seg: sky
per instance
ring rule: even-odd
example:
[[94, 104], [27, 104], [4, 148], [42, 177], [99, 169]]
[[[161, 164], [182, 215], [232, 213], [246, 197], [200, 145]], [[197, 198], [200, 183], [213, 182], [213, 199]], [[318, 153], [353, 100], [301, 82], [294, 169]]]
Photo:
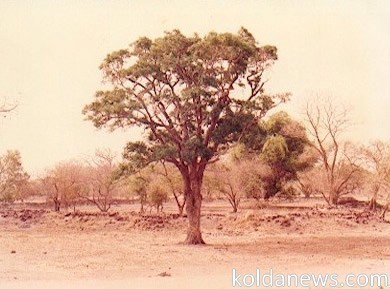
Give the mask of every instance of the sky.
[[265, 89], [270, 93], [292, 92], [292, 99], [282, 107], [298, 119], [304, 101], [313, 97], [332, 97], [350, 109], [350, 116], [354, 124], [348, 135], [351, 140], [362, 142], [375, 139], [390, 140], [390, 1], [324, 1], [249, 1], [163, 1], [9, 1], [0, 1], [0, 100], [18, 104], [17, 110], [0, 120], [0, 155], [11, 149], [21, 151], [23, 165], [30, 174], [36, 175], [59, 162], [91, 155], [97, 148], [109, 148], [120, 154], [126, 141], [140, 139], [140, 130], [129, 129], [113, 132], [95, 129], [91, 122], [85, 121], [81, 111], [84, 106], [92, 101], [95, 91], [102, 87], [102, 75], [98, 67], [108, 53], [126, 47], [142, 35], [152, 38], [162, 36], [165, 30], [179, 29], [186, 35], [197, 33], [204, 35], [211, 31], [222, 32], [237, 32], [242, 25], [253, 34], [260, 45], [275, 45], [278, 49], [279, 58], [267, 75], [268, 80]]

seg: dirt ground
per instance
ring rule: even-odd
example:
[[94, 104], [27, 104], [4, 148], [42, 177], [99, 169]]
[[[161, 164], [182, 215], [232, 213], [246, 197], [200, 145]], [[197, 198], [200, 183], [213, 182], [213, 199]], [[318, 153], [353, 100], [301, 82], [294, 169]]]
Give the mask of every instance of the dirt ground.
[[149, 213], [142, 216], [136, 213], [137, 205], [123, 205], [114, 207], [109, 214], [101, 214], [92, 207], [80, 208], [80, 212], [68, 212], [54, 213], [48, 208], [34, 208], [21, 205], [14, 207], [4, 207], [0, 209], [0, 288], [98, 288], [213, 288], [232, 288], [232, 268], [241, 274], [270, 271], [288, 274], [315, 273], [344, 275], [350, 273], [387, 273], [390, 277], [390, 224], [362, 208], [345, 208], [330, 209], [310, 204], [293, 203], [281, 204], [261, 209], [253, 209], [246, 205], [238, 214], [233, 214], [223, 200], [204, 204], [202, 222], [204, 239], [209, 245], [201, 246], [186, 246], [179, 243], [184, 240], [187, 220], [176, 215], [173, 202], [167, 205], [163, 214]]

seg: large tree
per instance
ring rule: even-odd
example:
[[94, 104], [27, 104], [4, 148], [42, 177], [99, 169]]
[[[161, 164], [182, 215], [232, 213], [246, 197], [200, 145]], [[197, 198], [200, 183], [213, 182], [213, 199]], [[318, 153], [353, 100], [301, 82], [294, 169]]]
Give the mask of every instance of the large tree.
[[[293, 119], [283, 110], [272, 115], [265, 121], [261, 121], [257, 128], [252, 128], [250, 133], [237, 145], [231, 149], [231, 155], [233, 162], [233, 166], [241, 165], [237, 173], [241, 171], [245, 177], [240, 179], [244, 183], [240, 185], [246, 191], [247, 195], [256, 199], [268, 199], [278, 194], [286, 195], [291, 192], [288, 185], [293, 181], [298, 181], [298, 173], [308, 169], [313, 166], [316, 160], [307, 153], [310, 143], [307, 137], [305, 128], [298, 122]], [[256, 169], [252, 168], [249, 163], [255, 161]], [[245, 165], [239, 164], [245, 159]], [[248, 173], [249, 166], [251, 171]]]
[[286, 192], [285, 187], [286, 183], [293, 180], [297, 180], [297, 173], [305, 170], [313, 165], [314, 159], [304, 157], [306, 151], [309, 144], [305, 129], [301, 124], [294, 120], [285, 112], [281, 111], [271, 116], [267, 121], [262, 124], [267, 134], [260, 154], [261, 160], [271, 168], [271, 174], [264, 176], [265, 192], [264, 198], [267, 199], [279, 193]]
[[245, 132], [278, 103], [286, 101], [288, 94], [271, 96], [264, 93], [263, 73], [277, 58], [277, 49], [273, 46], [260, 46], [246, 29], [242, 28], [237, 34], [212, 32], [204, 37], [195, 36], [187, 37], [177, 30], [166, 32], [164, 36], [153, 40], [146, 37], [140, 38], [128, 48], [113, 52], [106, 57], [101, 66], [108, 89], [96, 92], [96, 99], [82, 110], [96, 127], [108, 127], [112, 129], [139, 126], [144, 128], [149, 135], [144, 142], [129, 143], [125, 149], [124, 156], [128, 162], [127, 170], [133, 172], [153, 162], [162, 160], [176, 166], [182, 176], [186, 202], [186, 208], [189, 224], [185, 244], [204, 244], [200, 228], [201, 204], [202, 200], [201, 189], [204, 172], [207, 165], [217, 160], [219, 154], [231, 143], [245, 135]]
[[[337, 205], [340, 197], [353, 192], [359, 187], [359, 182], [360, 162], [354, 151], [353, 147], [350, 143], [343, 141], [342, 134], [349, 127], [348, 111], [336, 103], [334, 99], [329, 98], [327, 99], [317, 99], [316, 102], [308, 101], [304, 109], [305, 120], [307, 125], [307, 130], [312, 139], [311, 144], [321, 161], [321, 173], [324, 177], [325, 181], [323, 190], [320, 191], [326, 201], [330, 205]], [[320, 175], [316, 180], [321, 179]]]

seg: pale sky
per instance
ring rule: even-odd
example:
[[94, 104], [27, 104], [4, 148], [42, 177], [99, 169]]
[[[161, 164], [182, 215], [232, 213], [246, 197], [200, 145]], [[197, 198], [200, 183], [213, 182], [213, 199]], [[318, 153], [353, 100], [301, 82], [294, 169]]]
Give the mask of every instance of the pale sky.
[[270, 72], [266, 90], [273, 92], [292, 92], [292, 100], [282, 108], [297, 116], [303, 100], [317, 95], [334, 97], [352, 109], [352, 119], [356, 124], [350, 131], [351, 138], [356, 141], [365, 141], [378, 138], [390, 140], [390, 1], [312, 1], [134, 1], [0, 1], [0, 99], [5, 98], [19, 103], [17, 110], [8, 117], [0, 120], [0, 155], [8, 149], [16, 149], [21, 152], [24, 166], [30, 174], [36, 174], [60, 161], [91, 155], [98, 148], [110, 148], [120, 153], [126, 141], [138, 138], [140, 133], [130, 130], [114, 133], [95, 129], [91, 122], [83, 121], [84, 117], [81, 113], [83, 106], [92, 101], [95, 91], [101, 88], [101, 73], [97, 68], [107, 53], [126, 47], [140, 36], [157, 37], [162, 36], [164, 31], [178, 28], [187, 35], [197, 32], [202, 36], [210, 31], [225, 32], [237, 32], [241, 26], [246, 27], [260, 43], [278, 46], [279, 58]]

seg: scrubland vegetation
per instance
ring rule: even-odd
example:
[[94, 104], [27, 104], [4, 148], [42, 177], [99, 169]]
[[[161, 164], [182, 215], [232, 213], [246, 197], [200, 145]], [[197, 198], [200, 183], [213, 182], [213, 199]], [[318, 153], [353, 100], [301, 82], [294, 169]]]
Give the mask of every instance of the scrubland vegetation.
[[[279, 112], [258, 125], [264, 134], [256, 140], [255, 149], [249, 148], [243, 144], [236, 144], [226, 151], [218, 162], [213, 163], [205, 170], [202, 188], [202, 198], [211, 203], [215, 200], [225, 200], [231, 207], [232, 212], [239, 212], [242, 201], [250, 202], [259, 208], [286, 200], [293, 203], [304, 198], [322, 199], [323, 205], [327, 207], [337, 207], [344, 196], [361, 202], [361, 209], [376, 211], [383, 219], [388, 209], [389, 198], [390, 144], [380, 141], [374, 141], [367, 145], [352, 144], [340, 141], [316, 143], [318, 139], [311, 141], [304, 127], [292, 119], [284, 112]], [[95, 155], [85, 159], [62, 162], [47, 170], [40, 176], [33, 179], [24, 171], [20, 154], [16, 151], [9, 151], [0, 158], [0, 199], [3, 207], [26, 203], [34, 205], [38, 203], [57, 212], [80, 211], [86, 204], [102, 212], [113, 211], [112, 205], [139, 203], [137, 211], [141, 213], [164, 212], [164, 204], [170, 201], [176, 205], [177, 213], [181, 216], [185, 215], [186, 200], [180, 174], [172, 164], [161, 162], [153, 163], [133, 174], [126, 176], [121, 175], [121, 162], [109, 149], [97, 151]]]
[[[98, 237], [110, 232], [117, 237], [103, 240], [101, 246], [120, 248], [128, 240], [128, 231], [149, 244], [155, 242], [174, 244], [185, 238], [184, 244], [204, 244], [205, 240], [215, 245], [214, 249], [205, 248], [207, 257], [199, 263], [212, 262], [210, 250], [231, 250], [236, 244], [257, 244], [265, 256], [269, 247], [275, 257], [280, 251], [289, 254], [289, 248], [302, 248], [303, 244], [296, 244], [298, 239], [285, 239], [286, 235], [300, 236], [305, 243], [312, 243], [311, 235], [324, 239], [316, 240], [319, 250], [329, 250], [329, 237], [322, 234], [342, 234], [349, 230], [354, 235], [364, 234], [359, 228], [380, 234], [378, 238], [365, 240], [376, 245], [379, 251], [365, 252], [367, 258], [388, 257], [388, 215], [390, 196], [390, 144], [388, 140], [376, 140], [362, 144], [349, 142], [345, 135], [351, 128], [348, 111], [334, 98], [311, 98], [302, 109], [303, 119], [294, 119], [287, 112], [274, 109], [281, 104], [288, 105], [290, 95], [286, 93], [272, 95], [266, 94], [263, 76], [278, 58], [276, 46], [260, 46], [249, 31], [243, 28], [237, 33], [211, 33], [202, 38], [197, 35], [187, 37], [176, 29], [157, 39], [140, 38], [128, 48], [109, 53], [101, 65], [107, 90], [96, 92], [95, 99], [82, 110], [86, 118], [99, 128], [107, 127], [112, 130], [139, 126], [145, 129], [145, 140], [127, 143], [121, 155], [106, 148], [98, 149], [94, 156], [60, 162], [32, 179], [23, 168], [22, 157], [18, 151], [9, 151], [0, 157], [0, 226], [13, 233], [12, 228], [31, 230], [31, 234], [39, 234], [44, 230], [58, 234], [58, 245], [69, 234], [72, 245], [88, 244], [94, 254], [109, 258], [119, 258], [128, 270], [132, 265], [107, 249], [102, 253], [95, 243], [83, 239], [88, 235]], [[240, 247], [239, 252], [232, 251], [220, 259], [227, 262], [247, 250]], [[143, 257], [145, 250], [141, 241], [134, 246]], [[170, 247], [169, 252], [160, 248], [152, 254], [178, 252]], [[340, 252], [348, 247], [342, 239], [333, 240], [340, 243]], [[14, 108], [5, 106], [0, 113], [7, 114]], [[276, 248], [280, 243], [289, 243], [291, 247]], [[263, 247], [257, 243], [260, 237], [265, 237]], [[180, 247], [180, 254], [190, 254], [188, 250]], [[7, 249], [15, 245], [4, 239]], [[76, 253], [73, 257], [76, 263], [79, 257]], [[101, 269], [102, 263], [97, 261], [96, 266]], [[50, 263], [53, 267], [65, 265]], [[59, 259], [65, 257], [57, 253]]]
[[[348, 111], [333, 98], [310, 98], [302, 110], [304, 118], [296, 121], [283, 111], [271, 113], [275, 107], [288, 101], [289, 93], [269, 95], [265, 93], [263, 75], [277, 58], [277, 49], [273, 46], [259, 46], [249, 31], [243, 28], [237, 34], [225, 33], [211, 33], [202, 38], [196, 35], [187, 38], [176, 29], [154, 40], [144, 37], [137, 40], [130, 47], [109, 54], [100, 67], [107, 83], [111, 84], [111, 89], [97, 92], [95, 100], [84, 108], [83, 113], [98, 127], [116, 128], [138, 126], [144, 127], [148, 135], [144, 141], [127, 143], [121, 159], [108, 149], [97, 150], [94, 156], [59, 163], [32, 180], [24, 170], [19, 151], [9, 151], [0, 158], [0, 201], [5, 205], [32, 200], [36, 197], [42, 200], [55, 211], [72, 210], [76, 212], [80, 206], [87, 204], [95, 206], [101, 212], [111, 212], [113, 204], [139, 202], [139, 213], [163, 212], [165, 202], [174, 200], [179, 216], [185, 215], [189, 221], [186, 243], [191, 244], [203, 243], [200, 224], [202, 200], [225, 199], [236, 214], [243, 200], [252, 200], [259, 208], [276, 200], [284, 199], [292, 201], [300, 197], [308, 198], [321, 196], [328, 207], [338, 206], [344, 195], [367, 203], [367, 209], [377, 211], [384, 220], [389, 206], [390, 176], [390, 143], [378, 140], [366, 145], [348, 142], [343, 135], [350, 127]], [[16, 106], [2, 105], [1, 114], [7, 114]]]

